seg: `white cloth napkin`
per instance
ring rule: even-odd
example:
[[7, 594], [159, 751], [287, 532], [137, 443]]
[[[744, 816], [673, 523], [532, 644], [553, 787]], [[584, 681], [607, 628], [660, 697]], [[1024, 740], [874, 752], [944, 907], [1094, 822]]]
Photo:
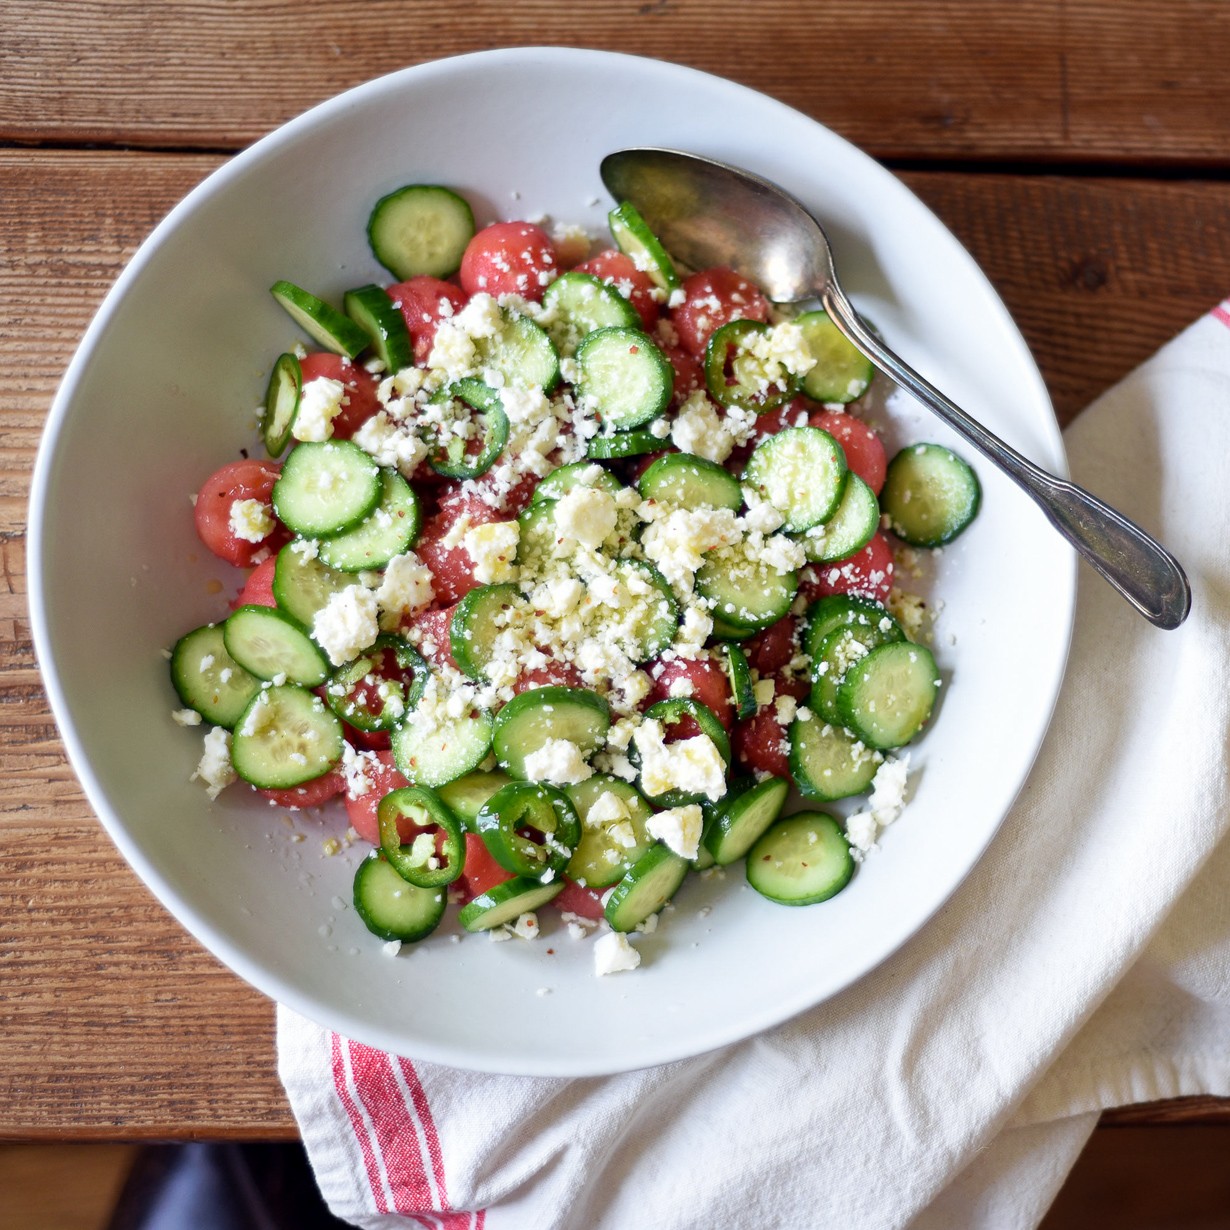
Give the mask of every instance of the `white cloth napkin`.
[[900, 952], [845, 993], [769, 1033], [694, 1060], [608, 1078], [564, 1080], [480, 1075], [387, 1056], [323, 1030], [282, 1008], [278, 1020], [279, 1068], [322, 1191], [337, 1216], [367, 1228], [586, 1230], [800, 1227], [1014, 1230], [1037, 1225], [1104, 1108], [1191, 1093], [1230, 1095], [1230, 861], [1227, 750], [1230, 685], [1230, 299], [1190, 328], [1078, 418], [1066, 435], [1074, 477], [1163, 539], [1183, 562], [1195, 589], [1192, 615], [1178, 632], [1156, 631], [1089, 570], [1081, 567], [1074, 648], [1055, 718], [1027, 785], [985, 857], [943, 910]]

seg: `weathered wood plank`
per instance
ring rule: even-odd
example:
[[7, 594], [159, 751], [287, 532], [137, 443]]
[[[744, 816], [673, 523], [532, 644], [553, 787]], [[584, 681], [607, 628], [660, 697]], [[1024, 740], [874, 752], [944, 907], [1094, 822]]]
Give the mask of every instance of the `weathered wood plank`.
[[1124, 5], [1118, 0], [882, 0], [873, 6], [830, 0], [756, 2], [741, 0], [596, 0], [580, 9], [565, 0], [408, 0], [323, 0], [306, 12], [298, 0], [176, 0], [158, 5], [130, 5], [87, 0], [7, 0], [0, 41], [0, 139], [228, 149], [241, 147], [309, 106], [364, 80], [435, 58], [497, 46], [560, 44], [601, 48], [670, 59], [738, 80], [795, 106], [883, 158], [1032, 159], [1228, 165], [1230, 8], [1217, 0], [1175, 0], [1165, 5]]
[[[0, 1137], [148, 1138], [189, 1136], [287, 1138], [295, 1131], [272, 1064], [272, 1007], [217, 964], [165, 914], [122, 862], [90, 813], [63, 756], [39, 681], [25, 611], [24, 518], [33, 453], [57, 380], [98, 302], [140, 240], [175, 201], [222, 160], [205, 154], [0, 151], [0, 253], [0, 651], [0, 1034], [6, 1041], [0, 1080]], [[906, 177], [984, 264], [1034, 347], [1065, 420], [1230, 288], [1230, 185], [925, 173]], [[1230, 1121], [1225, 1104], [1207, 1099], [1118, 1114], [1115, 1121]], [[64, 209], [69, 198], [90, 201], [90, 210]]]

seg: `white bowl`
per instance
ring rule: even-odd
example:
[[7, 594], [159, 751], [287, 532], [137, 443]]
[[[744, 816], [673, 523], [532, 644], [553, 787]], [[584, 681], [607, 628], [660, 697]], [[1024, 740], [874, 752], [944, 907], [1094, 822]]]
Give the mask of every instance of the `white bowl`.
[[[326, 858], [322, 839], [345, 828], [340, 808], [294, 819], [235, 787], [213, 804], [190, 778], [200, 752], [200, 733], [176, 727], [163, 647], [222, 608], [213, 581], [234, 594], [239, 574], [211, 558], [194, 536], [189, 497], [212, 469], [256, 444], [251, 425], [271, 362], [297, 335], [266, 289], [284, 277], [328, 295], [383, 276], [368, 250], [363, 227], [372, 202], [406, 181], [444, 182], [466, 193], [482, 220], [545, 214], [602, 232], [608, 203], [597, 172], [603, 154], [626, 145], [666, 145], [712, 155], [778, 180], [824, 221], [852, 295], [907, 359], [1027, 455], [1062, 471], [1063, 449], [1045, 390], [1024, 343], [992, 289], [954, 238], [895, 178], [832, 133], [779, 103], [722, 80], [669, 64], [590, 51], [526, 49], [483, 53], [411, 68], [346, 93], [286, 125], [209, 177], [157, 227], [113, 288], [69, 368], [50, 415], [33, 482], [29, 563], [34, 639], [63, 739], [93, 807], [138, 875], [200, 941], [249, 982], [312, 1019], [374, 1046], [463, 1067], [523, 1074], [592, 1075], [674, 1060], [748, 1036], [839, 992], [905, 943], [975, 864], [1021, 786], [1044, 732], [1063, 671], [1073, 603], [1074, 558], [1023, 495], [983, 464], [984, 508], [974, 527], [940, 559], [933, 592], [944, 600], [934, 644], [947, 684], [939, 717], [913, 752], [913, 801], [845, 892], [826, 905], [794, 911], [765, 902], [743, 884], [742, 871], [687, 884], [657, 933], [641, 940], [641, 970], [596, 979], [589, 945], [557, 931], [530, 944], [439, 934], [390, 961], [347, 905], [358, 849]], [[897, 417], [898, 438], [952, 440], [912, 402]]]

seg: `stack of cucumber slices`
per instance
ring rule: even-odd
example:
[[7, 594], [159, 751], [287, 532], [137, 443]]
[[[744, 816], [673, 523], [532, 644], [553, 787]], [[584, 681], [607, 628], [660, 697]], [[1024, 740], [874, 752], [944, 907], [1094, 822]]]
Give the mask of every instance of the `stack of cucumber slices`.
[[[645, 929], [692, 872], [745, 863], [747, 880], [765, 899], [795, 906], [826, 901], [850, 881], [858, 860], [838, 815], [809, 807], [866, 794], [889, 757], [928, 727], [942, 675], [918, 628], [902, 621], [883, 577], [834, 583], [886, 530], [913, 548], [948, 544], [975, 518], [981, 494], [971, 467], [941, 444], [911, 444], [869, 476], [815, 415], [856, 412], [873, 370], [821, 310], [751, 319], [727, 311], [694, 361], [697, 389], [681, 388], [680, 344], [665, 307], [687, 309], [690, 283], [629, 202], [612, 209], [609, 228], [627, 280], [585, 267], [545, 272], [540, 299], [467, 287], [464, 262], [482, 238], [469, 203], [448, 188], [414, 183], [379, 199], [367, 224], [373, 256], [403, 286], [462, 275], [425, 360], [396, 290], [371, 282], [330, 301], [285, 280], [271, 294], [318, 348], [378, 373], [380, 430], [332, 434], [346, 390], [313, 388], [302, 346], [277, 357], [268, 382], [259, 431], [269, 458], [284, 458], [268, 496], [268, 593], [183, 636], [171, 651], [171, 682], [185, 707], [226, 738], [232, 775], [265, 792], [306, 791], [323, 800], [347, 782], [352, 805], [377, 763], [399, 783], [370, 801], [377, 842], [354, 876], [354, 907], [370, 931], [386, 941], [415, 942], [432, 933], [455, 901], [464, 930], [507, 928], [551, 901], [623, 933]], [[684, 413], [711, 425], [691, 452], [671, 444]], [[418, 577], [417, 598], [391, 597], [398, 569]], [[475, 530], [493, 533], [482, 554]]]

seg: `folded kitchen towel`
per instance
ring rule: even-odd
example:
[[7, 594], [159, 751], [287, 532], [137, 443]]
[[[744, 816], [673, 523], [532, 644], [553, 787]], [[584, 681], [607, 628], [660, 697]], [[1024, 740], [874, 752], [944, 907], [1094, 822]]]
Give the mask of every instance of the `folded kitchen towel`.
[[600, 1079], [546, 1079], [475, 1074], [383, 1054], [319, 1028], [283, 1008], [278, 1021], [279, 1067], [323, 1194], [338, 1216], [366, 1228], [414, 1226], [608, 1230], [724, 1227], [1011, 1228], [1037, 1225], [1104, 1108], [1190, 1093], [1230, 1094], [1230, 853], [1227, 842], [1227, 713], [1230, 690], [1230, 546], [1225, 528], [1230, 475], [1230, 304], [1227, 300], [1082, 414], [1066, 434], [1073, 476], [1160, 537], [1184, 563], [1194, 586], [1193, 614], [1176, 633], [1155, 630], [1088, 569], [1081, 569], [1072, 655], [1054, 719], [1027, 784], [985, 856], [939, 914], [891, 959], [836, 998], [763, 1035], [689, 1061]]

